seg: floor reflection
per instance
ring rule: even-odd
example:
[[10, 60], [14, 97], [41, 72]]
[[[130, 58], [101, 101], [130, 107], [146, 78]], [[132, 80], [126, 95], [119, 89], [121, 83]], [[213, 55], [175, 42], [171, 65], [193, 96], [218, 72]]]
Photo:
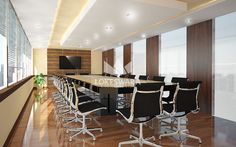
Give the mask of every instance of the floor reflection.
[[[77, 147], [75, 146], [84, 147], [117, 147], [119, 142], [129, 140], [129, 134], [138, 135], [138, 125], [132, 124], [128, 124], [120, 115], [106, 116], [98, 116], [92, 115], [93, 120], [87, 120], [88, 127], [96, 127], [101, 126], [104, 130], [102, 133], [98, 132], [94, 132], [97, 139], [93, 141], [90, 136], [81, 134], [71, 142], [69, 142], [69, 136], [55, 116], [54, 106], [51, 100], [51, 94], [52, 90], [48, 89], [42, 89], [34, 92], [32, 99], [32, 103], [29, 103], [29, 109], [24, 113], [23, 117], [9, 146], [15, 147], [17, 146], [32, 147], [30, 146], [39, 147], [57, 147], [61, 146], [70, 147]], [[181, 122], [181, 128], [185, 129], [188, 128], [191, 134], [201, 137], [203, 142], [202, 145], [198, 145], [198, 141], [190, 139], [185, 139], [182, 135], [180, 139], [178, 136], [170, 137], [165, 137], [160, 141], [158, 138], [160, 134], [172, 132], [176, 130], [176, 121], [170, 119], [170, 118], [162, 120], [155, 119], [144, 125], [144, 136], [147, 137], [155, 135], [156, 139], [155, 143], [167, 147], [186, 146], [190, 147], [195, 146], [211, 147], [212, 146], [236, 146], [236, 123], [227, 121], [219, 118], [215, 118], [205, 114], [200, 113], [195, 115], [192, 114], [188, 116], [188, 119], [183, 119]], [[81, 127], [81, 123], [72, 123], [70, 127]]]

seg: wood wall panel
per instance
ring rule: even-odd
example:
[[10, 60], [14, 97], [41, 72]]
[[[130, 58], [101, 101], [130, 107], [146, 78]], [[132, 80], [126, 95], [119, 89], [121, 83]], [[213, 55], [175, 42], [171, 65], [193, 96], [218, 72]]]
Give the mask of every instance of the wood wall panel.
[[[84, 50], [80, 50], [62, 49], [48, 49], [47, 52], [47, 74], [50, 75], [55, 74], [64, 75], [67, 73], [73, 73], [77, 74], [82, 73], [91, 73], [91, 51]], [[59, 69], [59, 56], [81, 56], [81, 69]], [[51, 86], [53, 84], [49, 82], [48, 85], [49, 86]]]
[[160, 45], [159, 36], [153, 36], [155, 37], [147, 38], [146, 43], [146, 74], [151, 78], [155, 75], [159, 75], [159, 53]]
[[191, 80], [198, 80], [202, 81], [202, 82], [199, 95], [199, 100], [201, 112], [205, 112], [211, 114], [212, 114], [212, 109], [213, 97], [212, 93], [213, 89], [213, 79], [212, 75], [213, 71], [213, 54], [214, 48], [213, 50], [214, 39], [213, 22], [214, 21], [210, 20], [188, 27], [187, 30], [187, 77]]
[[125, 46], [124, 44], [123, 51], [123, 64], [125, 72], [123, 73], [132, 73], [132, 44], [126, 44]]
[[[103, 51], [102, 56], [102, 63], [103, 61], [102, 66], [103, 70], [102, 70], [104, 73], [104, 62], [108, 63], [111, 67], [114, 67], [114, 49], [109, 49], [111, 50]], [[111, 72], [110, 74], [112, 74]]]

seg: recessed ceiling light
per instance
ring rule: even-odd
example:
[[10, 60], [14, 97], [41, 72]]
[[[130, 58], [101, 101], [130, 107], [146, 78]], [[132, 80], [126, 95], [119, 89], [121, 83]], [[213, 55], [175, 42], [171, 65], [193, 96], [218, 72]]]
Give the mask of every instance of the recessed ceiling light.
[[90, 44], [90, 40], [86, 39], [88, 40], [85, 40], [85, 44], [88, 45]]
[[193, 22], [192, 18], [186, 18], [185, 21], [186, 25], [191, 25]]
[[126, 17], [130, 19], [134, 18], [135, 15], [134, 12], [130, 11], [127, 11], [125, 15]]
[[146, 34], [142, 34], [141, 36], [142, 38], [146, 38]]
[[105, 28], [106, 33], [107, 32], [111, 32], [113, 29], [114, 28], [110, 25], [106, 25]]
[[95, 40], [98, 40], [100, 36], [98, 35], [100, 34], [95, 33], [93, 36]]

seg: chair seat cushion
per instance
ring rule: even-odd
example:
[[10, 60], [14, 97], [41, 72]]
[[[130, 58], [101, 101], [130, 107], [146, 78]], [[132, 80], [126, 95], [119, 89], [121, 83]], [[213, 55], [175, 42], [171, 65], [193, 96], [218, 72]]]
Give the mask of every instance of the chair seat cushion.
[[77, 94], [78, 96], [85, 95], [85, 94], [77, 90]]
[[86, 102], [93, 101], [93, 99], [91, 97], [87, 96], [81, 96], [83, 97], [79, 97], [79, 103]]
[[91, 112], [97, 109], [103, 109], [104, 108], [105, 110], [106, 107], [100, 103], [98, 102], [90, 102], [88, 103], [82, 104], [78, 106], [79, 111], [82, 113], [90, 112], [91, 110]]

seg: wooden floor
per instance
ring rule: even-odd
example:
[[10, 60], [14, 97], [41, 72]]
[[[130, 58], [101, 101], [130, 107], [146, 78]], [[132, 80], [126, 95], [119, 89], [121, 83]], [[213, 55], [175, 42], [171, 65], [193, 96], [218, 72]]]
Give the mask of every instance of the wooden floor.
[[[38, 96], [36, 90], [32, 95], [14, 134], [11, 139], [9, 146], [14, 147], [57, 147], [61, 146], [72, 147], [76, 146], [81, 147], [88, 147], [92, 146], [101, 147], [117, 147], [119, 142], [129, 140], [129, 134], [136, 134], [137, 130], [137, 125], [129, 124], [122, 119], [119, 115], [111, 116], [94, 116], [93, 120], [87, 121], [88, 127], [102, 127], [104, 131], [102, 133], [98, 132], [94, 132], [97, 137], [96, 141], [94, 141], [87, 135], [81, 135], [77, 137], [71, 142], [68, 141], [69, 136], [55, 118], [54, 111], [54, 106], [51, 97], [51, 93], [53, 90], [44, 89], [41, 93], [42, 97]], [[189, 147], [196, 146], [209, 147], [213, 146], [220, 147], [236, 147], [236, 123], [202, 114], [199, 114], [192, 114], [188, 116], [188, 123], [187, 127], [191, 134], [201, 137], [203, 142], [200, 146], [196, 140], [188, 139], [182, 142], [178, 138], [166, 137], [159, 141], [158, 136], [162, 133], [170, 131], [170, 126], [165, 126], [164, 122], [161, 125], [159, 120], [154, 120], [144, 127], [144, 136], [147, 137], [155, 135], [156, 139], [155, 143], [167, 147], [184, 146]], [[71, 125], [74, 126], [80, 126], [79, 122]], [[181, 126], [186, 128], [186, 125]]]

